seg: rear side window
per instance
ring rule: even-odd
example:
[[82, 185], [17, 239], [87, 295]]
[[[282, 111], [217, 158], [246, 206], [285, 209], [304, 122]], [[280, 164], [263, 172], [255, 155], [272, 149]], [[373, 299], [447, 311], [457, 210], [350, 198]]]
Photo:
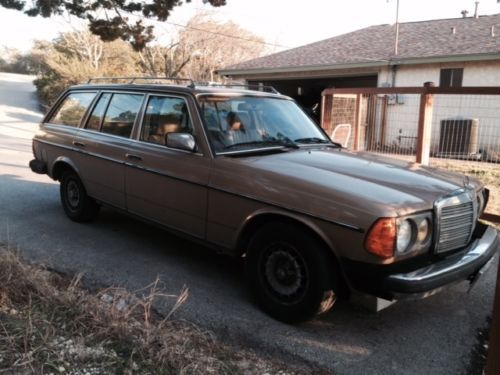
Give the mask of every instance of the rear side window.
[[104, 133], [125, 137], [130, 137], [131, 132], [136, 118], [141, 106], [143, 98], [143, 95], [131, 94], [123, 94], [115, 93], [112, 97], [105, 114], [101, 130]]
[[54, 124], [58, 124], [77, 127], [96, 94], [95, 92], [80, 92], [78, 93], [71, 93], [67, 96], [48, 122]]
[[104, 115], [107, 105], [111, 96], [110, 92], [102, 94], [94, 108], [89, 118], [87, 123], [86, 128], [92, 130], [99, 131]]
[[146, 109], [141, 136], [141, 140], [154, 143], [165, 145], [165, 136], [169, 133], [187, 132], [190, 133], [192, 132], [188, 114], [187, 105], [184, 99], [172, 97], [154, 96], [150, 96]]

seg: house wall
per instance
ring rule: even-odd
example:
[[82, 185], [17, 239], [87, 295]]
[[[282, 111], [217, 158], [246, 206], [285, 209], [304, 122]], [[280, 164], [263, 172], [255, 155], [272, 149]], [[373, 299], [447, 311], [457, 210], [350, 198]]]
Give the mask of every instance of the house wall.
[[[445, 119], [479, 119], [479, 149], [497, 148], [500, 141], [500, 96], [468, 95], [434, 95], [434, 101], [432, 131], [432, 148], [436, 151], [439, 143], [441, 121]], [[440, 68], [464, 68], [462, 86], [500, 86], [500, 61], [495, 62], [471, 62], [447, 64], [435, 64], [408, 66], [402, 65], [397, 70], [395, 80], [395, 86], [401, 87], [410, 86], [420, 86], [429, 81], [439, 85]], [[392, 103], [387, 108], [387, 119], [385, 145], [397, 145], [405, 149], [414, 147], [417, 134], [419, 105], [420, 101], [419, 95], [401, 95], [392, 99]], [[392, 70], [388, 67], [380, 70], [378, 82], [378, 86], [384, 86], [392, 82]]]
[[[448, 63], [413, 65], [414, 66], [404, 65], [399, 66], [396, 73], [396, 82], [395, 86], [401, 87], [410, 86], [420, 86], [429, 81], [439, 85], [440, 69], [447, 68], [464, 68], [463, 82], [463, 86], [500, 86], [500, 60], [498, 61], [476, 62]], [[390, 67], [383, 67], [379, 72], [378, 86], [382, 86], [386, 83], [392, 83], [392, 71]]]

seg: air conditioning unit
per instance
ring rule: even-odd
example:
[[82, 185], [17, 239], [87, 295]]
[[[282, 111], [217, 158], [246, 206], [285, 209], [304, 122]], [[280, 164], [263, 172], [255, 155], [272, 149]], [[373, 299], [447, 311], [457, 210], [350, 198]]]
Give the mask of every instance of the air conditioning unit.
[[447, 119], [441, 120], [440, 127], [440, 135], [438, 151], [436, 155], [438, 157], [442, 157], [462, 159], [472, 159], [477, 160], [481, 159], [481, 155], [478, 151], [478, 133], [479, 123], [478, 119], [461, 119]]

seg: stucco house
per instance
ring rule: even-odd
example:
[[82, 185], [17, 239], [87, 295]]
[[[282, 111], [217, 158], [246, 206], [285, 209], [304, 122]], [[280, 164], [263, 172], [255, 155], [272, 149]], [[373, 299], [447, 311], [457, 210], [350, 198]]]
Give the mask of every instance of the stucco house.
[[[379, 25], [366, 28], [300, 47], [258, 58], [219, 70], [218, 75], [253, 84], [271, 85], [282, 93], [293, 97], [306, 108], [320, 102], [322, 91], [327, 88], [366, 87], [397, 87], [420, 86], [429, 81], [443, 87], [472, 86], [500, 86], [500, 14], [483, 16], [400, 23], [396, 39], [396, 25]], [[454, 98], [449, 98], [448, 102], [442, 101], [442, 110], [435, 113], [437, 124], [443, 119], [456, 117], [479, 119], [482, 129], [499, 129], [493, 136], [495, 145], [500, 144], [500, 100], [489, 100], [482, 113], [478, 109], [477, 101], [469, 100], [459, 102]], [[388, 129], [393, 128], [394, 137], [414, 137], [413, 112], [418, 111], [418, 98], [407, 96], [390, 108]], [[492, 142], [492, 133], [488, 130], [479, 132], [480, 142]], [[440, 132], [437, 125], [433, 132]], [[434, 142], [440, 142], [437, 135]]]
[[309, 101], [317, 99], [323, 89], [329, 87], [417, 86], [421, 86], [426, 80], [446, 85], [481, 86], [500, 86], [500, 14], [483, 16], [402, 23], [399, 26], [397, 55], [395, 48], [396, 25], [381, 25], [373, 26], [303, 46], [247, 61], [218, 71], [219, 75], [254, 84], [260, 83], [274, 85], [280, 92], [294, 97], [305, 104]]

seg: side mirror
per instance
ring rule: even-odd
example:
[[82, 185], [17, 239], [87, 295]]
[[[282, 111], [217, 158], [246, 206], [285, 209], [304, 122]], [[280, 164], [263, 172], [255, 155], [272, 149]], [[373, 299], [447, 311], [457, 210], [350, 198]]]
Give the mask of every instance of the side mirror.
[[196, 142], [192, 134], [186, 133], [167, 133], [165, 137], [165, 143], [167, 147], [177, 149], [183, 150], [191, 152], [195, 152], [197, 147], [196, 146]]

